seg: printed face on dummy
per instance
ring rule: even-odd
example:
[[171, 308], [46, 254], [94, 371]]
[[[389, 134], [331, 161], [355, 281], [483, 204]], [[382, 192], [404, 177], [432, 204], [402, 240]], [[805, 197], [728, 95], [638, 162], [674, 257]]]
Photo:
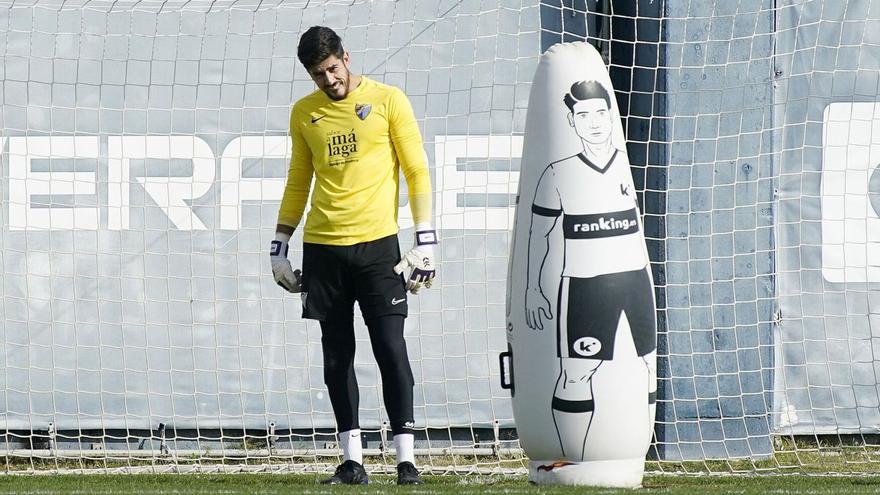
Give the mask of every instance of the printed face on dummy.
[[351, 90], [351, 75], [349, 71], [349, 55], [346, 51], [341, 59], [333, 54], [318, 64], [309, 68], [308, 71], [310, 76], [319, 89], [325, 92], [327, 96], [334, 100], [341, 100], [345, 98]]
[[579, 137], [590, 144], [596, 145], [608, 142], [611, 136], [612, 128], [612, 119], [610, 110], [604, 98], [592, 98], [575, 103], [572, 112], [568, 117], [570, 125], [574, 128]]

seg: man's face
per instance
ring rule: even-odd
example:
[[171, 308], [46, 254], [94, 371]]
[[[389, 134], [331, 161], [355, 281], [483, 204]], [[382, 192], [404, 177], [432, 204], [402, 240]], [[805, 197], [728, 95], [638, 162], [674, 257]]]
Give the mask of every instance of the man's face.
[[350, 77], [349, 68], [349, 55], [346, 51], [341, 59], [334, 55], [330, 56], [315, 66], [308, 68], [308, 73], [320, 90], [324, 91], [332, 100], [341, 100], [345, 98], [349, 92]]
[[586, 100], [580, 101], [575, 104], [572, 111], [568, 116], [569, 122], [575, 129], [577, 135], [590, 144], [602, 144], [607, 142], [610, 138], [612, 130], [612, 120], [611, 113], [604, 98], [591, 98]]

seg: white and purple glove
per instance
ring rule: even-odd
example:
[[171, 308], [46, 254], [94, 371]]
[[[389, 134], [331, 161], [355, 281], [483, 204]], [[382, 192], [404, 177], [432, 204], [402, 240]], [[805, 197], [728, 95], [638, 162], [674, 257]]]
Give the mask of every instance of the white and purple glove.
[[394, 272], [399, 275], [409, 266], [411, 270], [405, 289], [413, 294], [417, 294], [421, 287], [430, 288], [436, 275], [434, 256], [434, 248], [438, 243], [436, 232], [429, 225], [422, 228], [417, 227], [414, 247], [402, 257], [401, 261], [394, 267]]
[[276, 239], [270, 242], [270, 260], [274, 278], [277, 284], [289, 292], [294, 293], [298, 293], [302, 291], [302, 279], [300, 270], [293, 270], [289, 260], [287, 259], [289, 235], [280, 233], [276, 233]]

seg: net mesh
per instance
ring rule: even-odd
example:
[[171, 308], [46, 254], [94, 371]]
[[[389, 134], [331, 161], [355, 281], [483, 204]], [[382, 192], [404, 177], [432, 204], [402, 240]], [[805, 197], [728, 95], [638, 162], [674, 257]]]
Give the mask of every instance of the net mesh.
[[[313, 24], [336, 28], [352, 56], [352, 71], [403, 88], [415, 108], [431, 170], [441, 239], [440, 285], [412, 299], [406, 332], [416, 378], [417, 456], [433, 472], [523, 472], [525, 456], [519, 448], [507, 392], [500, 388], [496, 354], [506, 348], [504, 320], [508, 252], [530, 82], [540, 53], [554, 42], [588, 40], [599, 47], [608, 64], [624, 120], [657, 288], [660, 329], [658, 418], [648, 468], [665, 472], [868, 472], [877, 467], [878, 397], [875, 318], [875, 174], [878, 116], [878, 9], [872, 1], [639, 1], [613, 5], [608, 0], [350, 0], [342, 1], [82, 1], [0, 2], [0, 136], [2, 173], [0, 215], [2, 381], [0, 404], [6, 470], [326, 470], [339, 461], [331, 407], [323, 384], [319, 328], [300, 318], [301, 302], [275, 287], [266, 258], [289, 161], [289, 105], [315, 87], [294, 56], [300, 33]], [[377, 473], [394, 464], [381, 387], [362, 320], [358, 319], [356, 369], [361, 388], [361, 419], [370, 469]], [[403, 189], [399, 214], [405, 243], [412, 223]]]

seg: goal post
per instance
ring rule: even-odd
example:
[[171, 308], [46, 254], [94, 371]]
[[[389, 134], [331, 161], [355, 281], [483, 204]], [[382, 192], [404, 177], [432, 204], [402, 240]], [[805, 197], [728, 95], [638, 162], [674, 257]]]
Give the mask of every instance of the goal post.
[[[506, 349], [505, 312], [508, 256], [530, 83], [540, 54], [556, 42], [588, 40], [606, 59], [625, 127], [656, 285], [659, 330], [657, 420], [648, 469], [664, 472], [861, 472], [875, 468], [880, 405], [875, 352], [877, 201], [876, 157], [880, 141], [877, 78], [877, 9], [867, 0], [801, 2], [649, 0], [519, 0], [51, 1], [0, 3], [0, 266], [0, 343], [0, 426], [7, 469], [90, 467], [286, 466], [298, 470], [323, 469], [338, 462], [332, 411], [323, 381], [319, 327], [301, 318], [301, 303], [274, 285], [267, 257], [290, 157], [289, 114], [291, 104], [315, 88], [295, 57], [299, 35], [312, 24], [329, 25], [341, 34], [356, 73], [402, 88], [414, 106], [431, 172], [440, 238], [439, 283], [412, 299], [405, 330], [415, 375], [417, 455], [427, 471], [516, 473], [525, 470], [507, 390], [501, 389], [497, 354]], [[366, 452], [376, 471], [393, 455], [379, 377], [362, 320], [357, 318], [357, 370]], [[413, 226], [403, 180], [399, 216], [404, 240]], [[291, 242], [293, 263], [302, 257], [299, 230]]]

